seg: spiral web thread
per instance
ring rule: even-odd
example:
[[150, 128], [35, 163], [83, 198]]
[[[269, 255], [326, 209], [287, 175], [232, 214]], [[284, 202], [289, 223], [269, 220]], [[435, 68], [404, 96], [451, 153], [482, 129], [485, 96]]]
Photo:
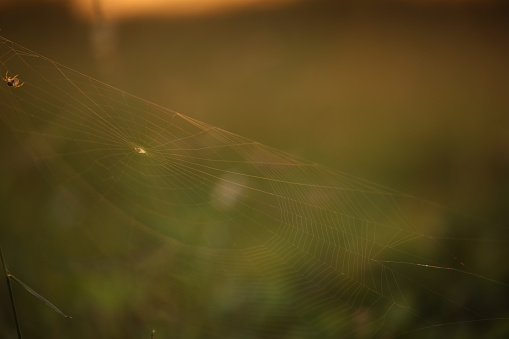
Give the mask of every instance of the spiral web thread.
[[[143, 100], [72, 70], [1, 37], [0, 42], [1, 74], [18, 75], [24, 85], [19, 88], [1, 86], [2, 118], [58, 192], [69, 198], [57, 208], [71, 215], [64, 222], [80, 230], [95, 242], [92, 248], [122, 257], [125, 252], [106, 249], [112, 244], [98, 239], [112, 234], [121, 238], [128, 233], [128, 252], [135, 268], [144, 271], [146, 292], [152, 291], [164, 306], [172, 328], [182, 331], [193, 322], [183, 314], [199, 318], [208, 336], [238, 336], [248, 334], [266, 337], [361, 337], [428, 334], [429, 329], [444, 329], [502, 317], [470, 306], [443, 285], [467, 280], [507, 290], [506, 285], [492, 281], [467, 269], [428, 229], [437, 229], [414, 221], [432, 210], [431, 206], [399, 193], [298, 158]], [[417, 305], [420, 298], [430, 298], [448, 312], [422, 312]], [[181, 293], [170, 295], [165, 289], [170, 285]], [[174, 310], [175, 300], [181, 305], [178, 312]], [[409, 205], [421, 206], [416, 213]], [[56, 211], [55, 223], [61, 222]]]

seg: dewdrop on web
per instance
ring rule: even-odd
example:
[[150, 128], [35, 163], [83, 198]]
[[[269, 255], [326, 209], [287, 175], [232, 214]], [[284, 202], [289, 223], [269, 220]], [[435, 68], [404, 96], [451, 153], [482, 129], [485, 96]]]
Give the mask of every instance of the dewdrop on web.
[[145, 154], [147, 153], [144, 148], [137, 146], [134, 148], [137, 153], [141, 154]]

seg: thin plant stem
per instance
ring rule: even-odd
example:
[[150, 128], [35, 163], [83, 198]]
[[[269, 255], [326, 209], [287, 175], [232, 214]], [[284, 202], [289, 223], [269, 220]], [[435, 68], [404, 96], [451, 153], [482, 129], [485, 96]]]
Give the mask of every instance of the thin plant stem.
[[31, 288], [16, 277], [13, 275], [9, 273], [8, 277], [13, 280], [17, 283], [21, 285], [26, 290], [44, 303], [62, 316], [66, 318], [73, 318], [70, 316], [66, 315], [50, 302], [46, 299], [36, 292]]
[[4, 258], [3, 251], [1, 245], [0, 246], [0, 255], [2, 263], [4, 270], [6, 280], [10, 298], [11, 305], [14, 317], [17, 332], [18, 338], [19, 339], [23, 338], [22, 337], [18, 319], [16, 310], [15, 305], [14, 298], [10, 281], [10, 274], [6, 265]]

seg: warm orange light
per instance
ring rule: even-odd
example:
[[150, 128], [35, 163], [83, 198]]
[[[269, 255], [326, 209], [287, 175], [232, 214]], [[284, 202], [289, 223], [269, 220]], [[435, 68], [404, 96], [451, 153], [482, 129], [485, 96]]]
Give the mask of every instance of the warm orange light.
[[296, 2], [297, 0], [74, 0], [74, 4], [79, 14], [87, 18], [92, 18], [100, 12], [105, 18], [112, 19], [120, 19], [141, 16], [149, 17], [160, 16], [175, 16], [196, 15], [214, 13], [250, 7], [267, 7]]

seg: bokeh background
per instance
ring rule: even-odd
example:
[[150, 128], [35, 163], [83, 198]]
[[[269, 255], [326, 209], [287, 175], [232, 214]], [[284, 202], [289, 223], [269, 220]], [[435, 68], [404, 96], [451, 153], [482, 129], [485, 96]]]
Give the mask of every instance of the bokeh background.
[[[235, 133], [324, 165], [436, 203], [467, 215], [473, 231], [471, 242], [456, 242], [452, 233], [450, 247], [459, 253], [485, 268], [481, 274], [507, 282], [509, 269], [499, 269], [506, 266], [509, 178], [509, 7], [501, 1], [255, 1], [238, 3], [234, 1], [140, 2], [92, 0], [88, 1], [0, 1], [0, 34], [51, 59], [140, 97]], [[0, 125], [1, 180], [1, 241], [12, 269], [39, 291], [45, 290], [58, 305], [73, 294], [64, 288], [60, 296], [53, 297], [60, 286], [70, 284], [57, 274], [63, 269], [54, 258], [59, 249], [46, 247], [55, 234], [38, 226], [45, 213], [37, 208], [50, 188], [5, 125]], [[26, 337], [65, 337], [73, 327], [18, 289], [17, 297]], [[1, 293], [1, 328], [12, 328], [6, 293]], [[479, 250], [480, 245], [497, 249], [488, 256], [469, 252], [470, 246]], [[142, 337], [151, 329], [140, 323], [132, 337]], [[122, 333], [102, 328], [109, 326], [96, 319], [97, 333]], [[100, 286], [102, 277], [96, 276], [95, 286]], [[90, 295], [104, 301], [105, 295]]]

